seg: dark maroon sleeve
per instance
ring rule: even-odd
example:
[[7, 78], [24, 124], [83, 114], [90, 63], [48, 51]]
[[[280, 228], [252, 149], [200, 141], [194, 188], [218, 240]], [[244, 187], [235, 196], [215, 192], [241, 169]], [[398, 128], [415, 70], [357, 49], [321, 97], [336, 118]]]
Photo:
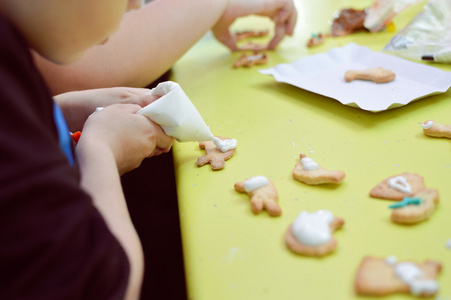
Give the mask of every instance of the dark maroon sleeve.
[[0, 16], [0, 36], [2, 40], [0, 44], [0, 299], [123, 299], [129, 276], [129, 263], [122, 247], [110, 231], [88, 195], [79, 186], [79, 175], [77, 170], [69, 165], [66, 157], [59, 147], [58, 138], [53, 117], [53, 102], [48, 90], [32, 61], [26, 45], [20, 35], [4, 18]]

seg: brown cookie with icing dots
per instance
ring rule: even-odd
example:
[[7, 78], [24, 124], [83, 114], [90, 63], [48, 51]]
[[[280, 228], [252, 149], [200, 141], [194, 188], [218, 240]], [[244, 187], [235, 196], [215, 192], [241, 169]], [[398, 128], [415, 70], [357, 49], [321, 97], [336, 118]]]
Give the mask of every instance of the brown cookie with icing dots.
[[326, 255], [334, 251], [338, 244], [336, 239], [332, 235], [333, 232], [343, 227], [346, 222], [342, 219], [335, 216], [334, 215], [333, 220], [329, 225], [329, 228], [331, 235], [330, 239], [326, 242], [322, 244], [316, 245], [311, 245], [301, 242], [296, 236], [293, 231], [293, 226], [294, 222], [289, 225], [286, 230], [284, 240], [287, 247], [293, 252], [299, 255], [317, 257], [321, 257]]
[[[370, 196], [374, 198], [393, 200], [401, 200], [405, 197], [412, 196], [425, 189], [423, 177], [417, 174], [405, 172], [399, 175], [392, 176], [387, 178], [373, 188], [370, 192]], [[410, 191], [402, 191], [403, 187], [407, 187], [403, 181], [405, 180], [410, 187]], [[390, 181], [393, 180], [399, 187], [398, 189], [390, 186]], [[402, 180], [400, 179], [405, 178]]]
[[438, 123], [433, 120], [428, 120], [421, 124], [423, 128], [423, 133], [428, 136], [440, 138], [451, 138], [451, 125], [443, 125]]
[[[200, 149], [205, 149], [206, 154], [198, 158], [197, 162], [197, 166], [200, 167], [206, 164], [210, 163], [212, 170], [222, 170], [225, 166], [225, 161], [231, 158], [235, 153], [237, 149], [233, 149], [223, 152], [217, 148], [215, 144], [211, 141], [203, 141], [199, 143]], [[217, 137], [223, 141], [230, 139], [226, 137]]]
[[[266, 184], [258, 186], [257, 188], [250, 190], [246, 188], [246, 181], [251, 180], [257, 178], [255, 177], [239, 182], [235, 183], [234, 187], [236, 191], [243, 193], [247, 193], [251, 198], [251, 209], [254, 214], [259, 214], [263, 209], [267, 210], [268, 214], [271, 216], [281, 216], [281, 209], [278, 203], [278, 193], [276, 188], [273, 182], [269, 178], [264, 177], [267, 181], [266, 180]], [[264, 176], [257, 176], [260, 177]]]
[[433, 189], [425, 189], [413, 195], [412, 199], [419, 200], [420, 203], [416, 204], [412, 204], [401, 206], [403, 207], [394, 208], [391, 215], [391, 220], [396, 223], [403, 224], [415, 224], [428, 219], [432, 214], [434, 212], [435, 208], [439, 201], [439, 195], [437, 191]]
[[[423, 297], [430, 297], [436, 294], [438, 289], [438, 285], [436, 281], [438, 275], [442, 267], [440, 263], [432, 260], [427, 260], [422, 263], [408, 262], [407, 261], [398, 263], [394, 257], [394, 261], [390, 262], [390, 257], [386, 258], [381, 258], [365, 256], [359, 266], [355, 278], [354, 285], [356, 293], [360, 295], [373, 296], [377, 297], [400, 293], [417, 295]], [[428, 290], [421, 289], [417, 290], [410, 280], [405, 277], [403, 278], [399, 270], [400, 264], [404, 264], [405, 270], [410, 269], [419, 270], [421, 275], [416, 278], [433, 287]], [[421, 282], [416, 283], [421, 285]]]
[[[345, 177], [345, 173], [343, 171], [333, 170], [328, 170], [323, 168], [313, 161], [304, 154], [300, 154], [301, 161], [297, 164], [295, 166], [292, 173], [293, 178], [299, 181], [309, 185], [314, 185], [332, 183], [337, 184], [342, 182]], [[316, 164], [317, 169], [309, 168], [309, 166], [313, 166]]]

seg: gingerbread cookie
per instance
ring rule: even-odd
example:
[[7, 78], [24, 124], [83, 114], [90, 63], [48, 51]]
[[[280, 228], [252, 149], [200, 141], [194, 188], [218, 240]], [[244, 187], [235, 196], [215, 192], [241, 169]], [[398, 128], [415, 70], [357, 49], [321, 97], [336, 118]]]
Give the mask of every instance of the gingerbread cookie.
[[307, 42], [307, 47], [312, 47], [317, 46], [324, 43], [325, 39], [325, 38], [329, 35], [321, 33], [317, 34], [312, 33], [311, 36], [311, 37]]
[[397, 293], [409, 293], [416, 296], [429, 297], [435, 295], [438, 291], [439, 287], [437, 281], [437, 276], [440, 271], [442, 266], [439, 262], [428, 260], [422, 263], [418, 263], [407, 261], [398, 263], [396, 257], [392, 256], [385, 258], [378, 258], [367, 256], [362, 261], [357, 271], [355, 279], [355, 289], [358, 294], [372, 296], [384, 296]]
[[437, 191], [432, 189], [425, 189], [415, 194], [413, 197], [406, 197], [401, 201], [389, 206], [389, 208], [393, 209], [391, 216], [391, 220], [396, 223], [403, 224], [415, 224], [425, 220], [429, 218], [432, 214], [435, 208], [439, 201], [439, 195]]
[[234, 187], [236, 191], [244, 193], [245, 191], [251, 198], [251, 209], [254, 214], [259, 214], [263, 209], [267, 210], [270, 216], [281, 216], [281, 209], [277, 202], [278, 200], [278, 193], [276, 188], [272, 181], [264, 176], [256, 176], [240, 182], [235, 183]]
[[239, 50], [244, 51], [248, 50], [253, 51], [260, 51], [267, 50], [268, 46], [267, 44], [263, 44], [250, 42], [247, 42], [239, 47]]
[[407, 196], [412, 196], [425, 189], [423, 177], [417, 174], [404, 172], [406, 173], [398, 175], [392, 176], [384, 180], [376, 186], [370, 191], [370, 196], [374, 198], [386, 199], [391, 200], [401, 200]]
[[363, 30], [368, 31], [364, 26], [364, 22], [366, 15], [366, 10], [357, 10], [350, 8], [348, 9], [342, 9], [339, 13], [334, 19], [332, 23], [331, 30], [331, 35], [336, 37], [337, 36], [343, 36], [351, 34], [358, 31]]
[[237, 40], [241, 40], [249, 38], [260, 37], [267, 36], [269, 32], [268, 30], [260, 31], [252, 31], [248, 30], [250, 31], [245, 31], [237, 32], [235, 33], [235, 37]]
[[[197, 161], [197, 166], [200, 167], [208, 163], [210, 163], [213, 170], [222, 170], [225, 166], [225, 161], [231, 158], [236, 152], [236, 148], [230, 149], [224, 152], [219, 149], [215, 144], [215, 142], [211, 141], [202, 141], [204, 142], [199, 142], [199, 146], [201, 149], [205, 149], [206, 155], [199, 157]], [[234, 140], [224, 137], [216, 137], [222, 141]]]
[[428, 120], [421, 124], [422, 125], [424, 134], [433, 137], [438, 137], [451, 138], [451, 125], [443, 125], [436, 122], [432, 120]]
[[308, 256], [323, 256], [333, 251], [337, 246], [337, 242], [332, 235], [334, 231], [341, 228], [344, 224], [344, 220], [334, 216], [329, 210], [318, 210], [318, 211], [311, 213], [304, 211], [301, 212], [296, 219], [287, 229], [285, 235], [285, 244], [290, 250], [298, 254]]
[[379, 68], [360, 70], [350, 70], [345, 73], [345, 81], [350, 82], [354, 80], [363, 80], [372, 81], [376, 83], [386, 83], [394, 80], [396, 76], [395, 73], [389, 70], [385, 69], [379, 67]]
[[315, 185], [329, 183], [333, 183], [337, 184], [341, 182], [345, 178], [345, 174], [343, 171], [333, 170], [327, 170], [323, 168], [310, 158], [303, 154], [300, 154], [300, 162], [295, 165], [293, 172], [293, 178], [301, 182], [311, 185]]
[[239, 59], [234, 63], [233, 67], [235, 68], [242, 67], [246, 67], [246, 68], [250, 67], [254, 65], [258, 65], [267, 63], [268, 59], [267, 60], [267, 55], [264, 53], [258, 53], [258, 51], [257, 51], [252, 55], [247, 55], [245, 54], [241, 55]]

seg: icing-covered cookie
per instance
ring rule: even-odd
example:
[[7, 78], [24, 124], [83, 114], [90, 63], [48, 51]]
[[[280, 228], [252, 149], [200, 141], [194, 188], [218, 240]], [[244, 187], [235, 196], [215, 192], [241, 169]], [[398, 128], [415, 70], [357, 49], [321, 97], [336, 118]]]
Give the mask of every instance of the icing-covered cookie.
[[288, 248], [295, 253], [307, 256], [323, 256], [333, 251], [337, 246], [337, 240], [331, 235], [334, 231], [341, 228], [344, 224], [344, 220], [334, 216], [329, 210], [321, 210], [311, 213], [304, 211], [301, 212], [293, 223], [288, 226], [285, 235], [285, 243]]
[[439, 203], [439, 195], [437, 191], [432, 189], [425, 189], [410, 197], [405, 197], [402, 201], [390, 206], [393, 210], [391, 216], [391, 220], [396, 223], [405, 224], [415, 224], [425, 220], [429, 218], [435, 210], [435, 206]]
[[281, 216], [281, 209], [278, 203], [278, 194], [277, 190], [275, 186], [271, 180], [264, 176], [256, 176], [240, 182], [235, 183], [234, 187], [236, 191], [244, 193], [245, 191], [251, 198], [251, 209], [254, 214], [259, 214], [263, 209], [267, 210], [269, 215], [274, 216]]
[[[206, 154], [198, 158], [197, 163], [198, 167], [202, 166], [208, 163], [210, 163], [213, 170], [222, 170], [225, 166], [225, 161], [231, 158], [236, 152], [236, 148], [227, 150], [228, 151], [223, 152], [218, 148], [213, 141], [202, 141], [204, 142], [199, 142], [199, 146], [201, 149], [205, 149]], [[216, 137], [223, 141], [228, 140], [232, 140], [225, 137]]]
[[411, 261], [398, 262], [396, 257], [379, 258], [367, 256], [361, 262], [356, 274], [354, 285], [357, 293], [361, 295], [376, 296], [384, 296], [399, 293], [409, 293], [416, 296], [427, 297], [433, 296], [437, 293], [439, 288], [437, 280], [437, 276], [442, 267], [440, 263], [432, 260], [427, 260], [422, 263], [411, 262]]
[[300, 163], [296, 164], [293, 170], [293, 178], [297, 180], [306, 184], [313, 185], [324, 184], [329, 183], [333, 183], [337, 184], [342, 182], [345, 177], [345, 173], [343, 171], [333, 170], [327, 170], [318, 165], [314, 160], [310, 158], [303, 154], [300, 154]]
[[423, 133], [428, 136], [442, 138], [440, 137], [447, 138], [451, 138], [451, 125], [443, 125], [436, 122], [432, 120], [428, 120], [421, 124], [423, 128]]
[[404, 172], [406, 173], [398, 175], [392, 176], [387, 178], [377, 185], [370, 191], [370, 196], [374, 198], [386, 199], [393, 200], [401, 200], [407, 196], [411, 196], [425, 189], [423, 177], [417, 174]]

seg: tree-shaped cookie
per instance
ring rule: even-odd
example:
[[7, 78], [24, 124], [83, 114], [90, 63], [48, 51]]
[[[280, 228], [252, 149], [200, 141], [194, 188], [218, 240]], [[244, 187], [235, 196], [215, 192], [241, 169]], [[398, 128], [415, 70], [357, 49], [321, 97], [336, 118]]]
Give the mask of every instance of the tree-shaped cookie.
[[345, 174], [343, 171], [333, 170], [328, 170], [323, 168], [310, 158], [303, 154], [300, 154], [300, 163], [296, 164], [293, 170], [293, 178], [301, 182], [311, 185], [315, 185], [329, 183], [339, 183], [345, 178]]
[[[222, 170], [225, 166], [225, 161], [232, 157], [236, 153], [236, 148], [228, 150], [224, 152], [217, 148], [213, 141], [203, 141], [198, 143], [201, 149], [205, 149], [206, 154], [198, 158], [197, 162], [197, 166], [199, 167], [204, 165], [210, 163], [213, 170]], [[228, 140], [232, 140], [225, 137], [217, 137], [223, 141]]]
[[336, 217], [328, 210], [321, 210], [311, 213], [304, 211], [301, 212], [293, 223], [288, 226], [285, 235], [285, 243], [288, 248], [297, 254], [308, 256], [323, 256], [333, 251], [337, 246], [337, 240], [331, 235], [334, 231], [341, 228], [345, 223], [343, 219]]
[[267, 178], [263, 176], [256, 176], [240, 182], [235, 183], [234, 187], [236, 191], [244, 193], [245, 191], [251, 198], [251, 209], [254, 214], [259, 214], [263, 209], [267, 210], [270, 216], [281, 216], [281, 209], [278, 203], [278, 193], [276, 188], [272, 181]]
[[386, 258], [380, 258], [367, 256], [363, 258], [357, 271], [354, 284], [357, 294], [371, 296], [384, 296], [399, 293], [409, 293], [416, 296], [427, 297], [433, 296], [438, 292], [439, 288], [437, 281], [437, 276], [442, 267], [440, 263], [432, 260], [427, 260], [422, 263], [418, 263], [410, 261], [398, 262], [396, 257], [390, 256]]

